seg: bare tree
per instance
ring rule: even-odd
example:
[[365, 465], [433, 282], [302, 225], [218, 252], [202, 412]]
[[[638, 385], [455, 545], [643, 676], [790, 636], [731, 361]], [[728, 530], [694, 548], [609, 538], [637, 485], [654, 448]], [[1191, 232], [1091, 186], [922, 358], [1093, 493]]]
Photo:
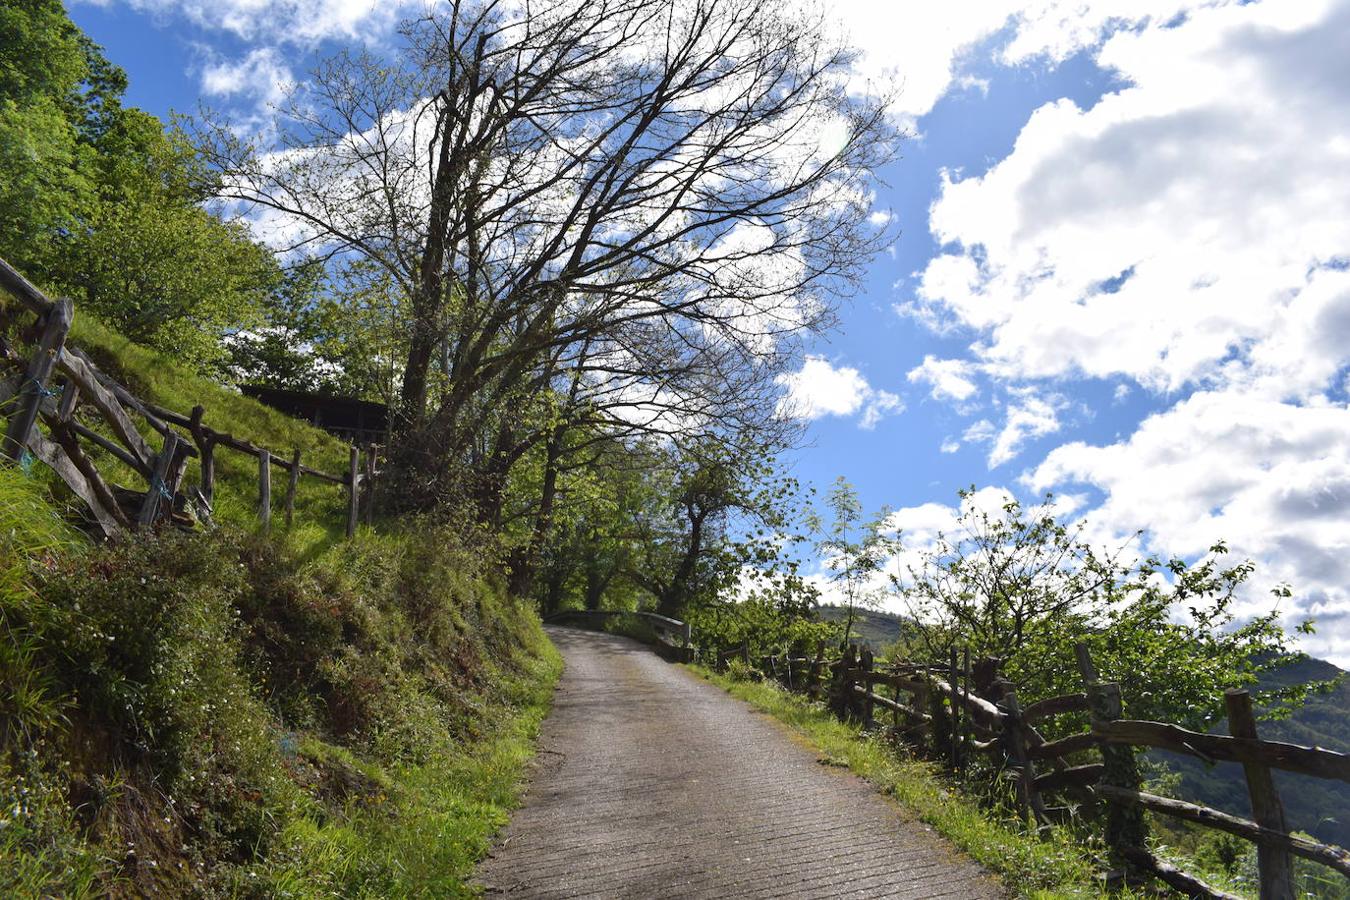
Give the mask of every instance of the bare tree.
[[892, 154], [894, 140], [881, 99], [849, 93], [847, 48], [831, 39], [820, 8], [755, 0], [449, 0], [404, 28], [405, 46], [395, 60], [345, 52], [327, 61], [281, 107], [266, 140], [242, 140], [221, 121], [203, 128], [203, 145], [223, 176], [225, 197], [280, 214], [295, 242], [331, 256], [360, 255], [384, 269], [407, 297], [408, 341], [398, 410], [400, 469], [408, 476], [405, 495], [420, 503], [440, 496], [470, 462], [497, 465], [512, 455], [492, 437], [503, 417], [535, 392], [565, 390], [580, 370], [586, 391], [627, 409], [645, 409], [656, 427], [699, 428], [721, 416], [749, 416], [798, 335], [827, 325], [835, 303], [877, 248], [880, 237], [867, 223], [872, 172]]

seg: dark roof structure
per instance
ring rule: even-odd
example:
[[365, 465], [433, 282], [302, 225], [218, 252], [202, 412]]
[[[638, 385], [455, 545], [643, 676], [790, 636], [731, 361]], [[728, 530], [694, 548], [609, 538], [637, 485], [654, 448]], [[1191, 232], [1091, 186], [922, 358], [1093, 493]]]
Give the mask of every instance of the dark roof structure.
[[383, 443], [389, 428], [389, 413], [387, 405], [378, 402], [256, 385], [244, 385], [240, 388], [243, 394], [286, 414], [305, 421], [354, 444]]

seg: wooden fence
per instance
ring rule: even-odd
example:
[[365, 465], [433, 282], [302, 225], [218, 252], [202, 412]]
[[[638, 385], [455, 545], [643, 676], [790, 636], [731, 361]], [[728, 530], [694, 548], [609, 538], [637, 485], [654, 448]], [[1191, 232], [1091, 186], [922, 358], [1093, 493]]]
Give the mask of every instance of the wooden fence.
[[[692, 631], [689, 623], [646, 611], [564, 610], [545, 617], [544, 623], [574, 624], [584, 628], [603, 628], [606, 624], [618, 623], [620, 632], [645, 640], [664, 658], [678, 662], [689, 662], [693, 660]], [[650, 637], [622, 627], [629, 623], [637, 623]]]
[[[215, 455], [218, 448], [249, 455], [258, 460], [258, 519], [263, 530], [271, 528], [273, 467], [286, 475], [283, 506], [286, 526], [292, 523], [296, 493], [302, 476], [337, 485], [347, 493], [346, 532], [352, 536], [360, 519], [371, 521], [377, 448], [367, 446], [363, 468], [361, 448], [350, 446], [347, 472], [332, 475], [304, 464], [300, 450], [281, 453], [203, 425], [204, 408], [199, 405], [185, 415], [145, 401], [98, 369], [89, 357], [66, 340], [74, 316], [71, 301], [50, 299], [0, 258], [0, 286], [38, 319], [23, 335], [36, 345], [27, 360], [17, 347], [0, 337], [0, 362], [13, 376], [0, 379], [0, 408], [10, 409], [0, 453], [17, 462], [31, 456], [45, 463], [87, 507], [93, 524], [104, 537], [174, 519], [191, 507], [199, 520], [210, 521], [215, 495]], [[85, 448], [95, 446], [124, 463], [146, 483], [143, 492], [108, 484]], [[200, 483], [183, 493], [183, 478], [190, 458], [199, 460]], [[136, 424], [139, 419], [163, 443], [154, 448]], [[59, 374], [64, 380], [58, 391], [51, 386]]]
[[[1224, 694], [1230, 735], [1199, 733], [1176, 725], [1125, 718], [1120, 684], [1101, 681], [1085, 644], [1076, 647], [1083, 691], [1024, 704], [1011, 683], [999, 677], [997, 660], [971, 661], [953, 652], [945, 665], [894, 663], [878, 668], [870, 652], [852, 647], [839, 659], [827, 659], [822, 644], [813, 658], [786, 653], [752, 659], [747, 645], [711, 654], [719, 670], [739, 658], [759, 676], [826, 702], [837, 715], [881, 726], [919, 752], [963, 768], [973, 754], [987, 754], [1015, 786], [1016, 801], [1023, 818], [1044, 829], [1069, 819], [1071, 806], [1054, 798], [1105, 804], [1104, 836], [1114, 864], [1113, 879], [1149, 875], [1192, 897], [1227, 898], [1231, 896], [1156, 858], [1147, 848], [1146, 811], [1224, 831], [1257, 844], [1261, 900], [1293, 900], [1292, 855], [1320, 863], [1350, 879], [1350, 851], [1290, 833], [1271, 773], [1275, 769], [1350, 783], [1350, 754], [1259, 739], [1249, 692], [1233, 689]], [[1211, 762], [1230, 761], [1242, 764], [1253, 814], [1249, 820], [1207, 807], [1143, 792], [1134, 748], [1158, 748]], [[1049, 718], [1086, 712], [1089, 729], [1047, 741], [1036, 726]]]

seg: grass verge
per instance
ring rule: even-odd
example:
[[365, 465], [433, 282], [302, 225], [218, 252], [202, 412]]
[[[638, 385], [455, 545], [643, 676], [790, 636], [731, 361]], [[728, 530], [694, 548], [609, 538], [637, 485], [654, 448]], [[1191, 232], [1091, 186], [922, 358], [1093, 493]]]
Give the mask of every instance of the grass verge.
[[900, 757], [880, 741], [866, 738], [856, 726], [839, 721], [817, 704], [769, 684], [736, 680], [701, 667], [691, 667], [697, 674], [759, 710], [775, 717], [813, 745], [823, 756], [841, 763], [879, 788], [975, 860], [997, 874], [1016, 895], [1043, 900], [1100, 896], [1101, 891], [1094, 877], [1094, 868], [1080, 848], [1056, 832], [1043, 840], [1025, 833], [1012, 824], [994, 820], [975, 803], [941, 782], [930, 764]]
[[392, 772], [388, 789], [393, 799], [378, 807], [354, 806], [330, 818], [305, 816], [288, 825], [280, 839], [281, 847], [268, 864], [246, 877], [256, 879], [270, 897], [467, 897], [479, 894], [470, 881], [476, 864], [488, 851], [493, 836], [518, 804], [526, 764], [533, 756], [539, 727], [550, 709], [554, 687], [563, 667], [560, 655], [550, 645], [502, 687], [505, 702], [488, 713], [481, 736], [456, 752], [442, 754], [424, 764]]

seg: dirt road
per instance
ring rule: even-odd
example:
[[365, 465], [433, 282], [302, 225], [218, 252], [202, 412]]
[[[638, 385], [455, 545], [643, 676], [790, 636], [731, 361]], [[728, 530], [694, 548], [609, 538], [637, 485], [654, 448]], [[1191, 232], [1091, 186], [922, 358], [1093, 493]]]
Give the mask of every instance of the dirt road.
[[920, 823], [905, 816], [863, 780], [826, 764], [778, 723], [628, 639], [556, 627], [549, 632], [567, 660], [552, 712], [542, 729], [539, 761], [525, 801], [478, 875], [490, 895], [537, 898], [586, 897], [817, 897], [990, 898], [1002, 895], [996, 883]]

